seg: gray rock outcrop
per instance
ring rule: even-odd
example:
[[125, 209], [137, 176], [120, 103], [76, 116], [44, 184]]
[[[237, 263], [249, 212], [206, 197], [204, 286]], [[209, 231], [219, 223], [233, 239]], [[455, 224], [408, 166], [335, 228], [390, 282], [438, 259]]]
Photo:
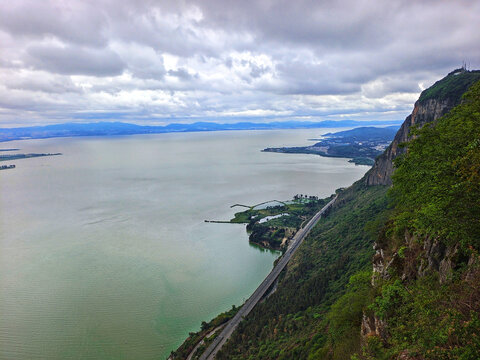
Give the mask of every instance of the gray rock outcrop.
[[420, 127], [427, 123], [434, 121], [446, 114], [454, 107], [460, 103], [460, 99], [449, 98], [444, 100], [430, 99], [422, 103], [416, 102], [412, 114], [408, 116], [397, 133], [394, 139], [384, 153], [377, 158], [372, 168], [367, 173], [365, 177], [366, 184], [370, 186], [377, 185], [392, 185], [391, 177], [394, 169], [393, 161], [398, 155], [402, 154], [405, 150], [400, 144], [407, 142], [409, 138], [410, 129], [415, 125]]

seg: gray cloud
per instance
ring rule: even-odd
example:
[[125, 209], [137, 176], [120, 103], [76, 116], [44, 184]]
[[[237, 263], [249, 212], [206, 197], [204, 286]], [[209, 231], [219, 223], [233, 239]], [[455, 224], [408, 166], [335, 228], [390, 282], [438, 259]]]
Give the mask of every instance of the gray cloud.
[[198, 78], [198, 74], [191, 74], [187, 69], [183, 68], [179, 68], [176, 70], [170, 70], [168, 71], [168, 75], [176, 77], [181, 80], [186, 81], [191, 80], [195, 78]]
[[83, 89], [75, 85], [70, 78], [47, 74], [34, 74], [36, 75], [29, 74], [30, 76], [18, 77], [20, 76], [14, 76], [7, 79], [4, 84], [7, 89], [18, 90], [23, 90], [27, 91], [54, 94], [76, 93], [79, 94], [83, 93]]
[[475, 68], [480, 66], [480, 31], [480, 2], [471, 0], [447, 1], [428, 0], [417, 2], [406, 0], [378, 1], [365, 0], [321, 1], [301, 0], [209, 0], [163, 1], [137, 0], [59, 1], [17, 0], [0, 6], [0, 126], [28, 122], [28, 117], [38, 123], [72, 119], [81, 120], [88, 112], [137, 121], [180, 119], [225, 120], [248, 117], [257, 121], [301, 117], [398, 119], [405, 116], [421, 90], [465, 61]]
[[255, 63], [250, 62], [249, 65], [251, 69], [250, 74], [251, 77], [254, 78], [258, 78], [267, 73], [270, 71], [270, 67], [261, 65], [253, 64]]
[[108, 76], [122, 75], [125, 65], [118, 55], [114, 52], [108, 49], [93, 49], [69, 46], [64, 47], [54, 46], [34, 45], [27, 48], [26, 52], [29, 56], [27, 63], [38, 69], [60, 74], [73, 75]]
[[7, 32], [18, 37], [32, 38], [41, 39], [45, 37], [55, 37], [66, 42], [85, 45], [86, 44], [104, 45], [109, 41], [104, 31], [108, 24], [108, 19], [102, 8], [95, 7], [93, 2], [72, 1], [66, 2], [48, 0], [39, 2], [35, 0], [22, 0], [13, 2], [3, 2], [0, 6], [0, 28]]

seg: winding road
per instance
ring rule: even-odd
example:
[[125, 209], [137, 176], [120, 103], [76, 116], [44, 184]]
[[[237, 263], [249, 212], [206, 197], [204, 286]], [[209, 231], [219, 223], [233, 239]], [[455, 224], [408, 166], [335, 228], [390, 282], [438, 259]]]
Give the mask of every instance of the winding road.
[[216, 354], [230, 337], [238, 325], [251, 311], [262, 298], [274, 282], [285, 267], [304, 239], [321, 217], [333, 204], [337, 200], [337, 196], [312, 217], [305, 227], [299, 229], [293, 238], [292, 241], [287, 250], [277, 264], [268, 275], [233, 318], [229, 321], [221, 332], [210, 345], [201, 356], [199, 360], [213, 360]]

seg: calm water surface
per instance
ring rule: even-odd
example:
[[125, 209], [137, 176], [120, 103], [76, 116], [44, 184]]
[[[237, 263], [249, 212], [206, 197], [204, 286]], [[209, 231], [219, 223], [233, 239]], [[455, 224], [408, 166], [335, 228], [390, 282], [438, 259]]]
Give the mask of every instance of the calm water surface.
[[246, 299], [271, 269], [277, 254], [250, 246], [244, 225], [206, 224], [203, 219], [229, 219], [235, 211], [229, 206], [236, 203], [254, 204], [273, 199], [287, 200], [298, 193], [327, 197], [338, 187], [347, 186], [363, 175], [368, 167], [352, 165], [344, 159], [323, 158], [318, 156], [265, 153], [259, 151], [268, 146], [300, 146], [308, 143], [307, 139], [330, 130], [248, 131], [146, 135], [125, 137], [30, 140], [0, 144], [1, 148], [20, 148], [22, 152], [62, 152], [63, 156], [16, 160], [17, 169], [0, 171], [0, 359], [163, 359], [192, 331], [198, 330], [200, 323]]

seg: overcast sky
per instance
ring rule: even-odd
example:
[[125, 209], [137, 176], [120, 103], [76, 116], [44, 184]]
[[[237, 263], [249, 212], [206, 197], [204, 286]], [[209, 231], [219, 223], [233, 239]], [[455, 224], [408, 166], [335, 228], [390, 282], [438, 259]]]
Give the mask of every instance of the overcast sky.
[[466, 61], [474, 69], [480, 67], [480, 1], [422, 0], [415, 1], [383, 0], [314, 1], [300, 0], [206, 0], [202, 1], [88, 0], [17, 0], [0, 2], [0, 127], [67, 122], [122, 121], [146, 124], [205, 121], [228, 122], [244, 121], [367, 119], [371, 120], [402, 119], [411, 111], [420, 91]]

